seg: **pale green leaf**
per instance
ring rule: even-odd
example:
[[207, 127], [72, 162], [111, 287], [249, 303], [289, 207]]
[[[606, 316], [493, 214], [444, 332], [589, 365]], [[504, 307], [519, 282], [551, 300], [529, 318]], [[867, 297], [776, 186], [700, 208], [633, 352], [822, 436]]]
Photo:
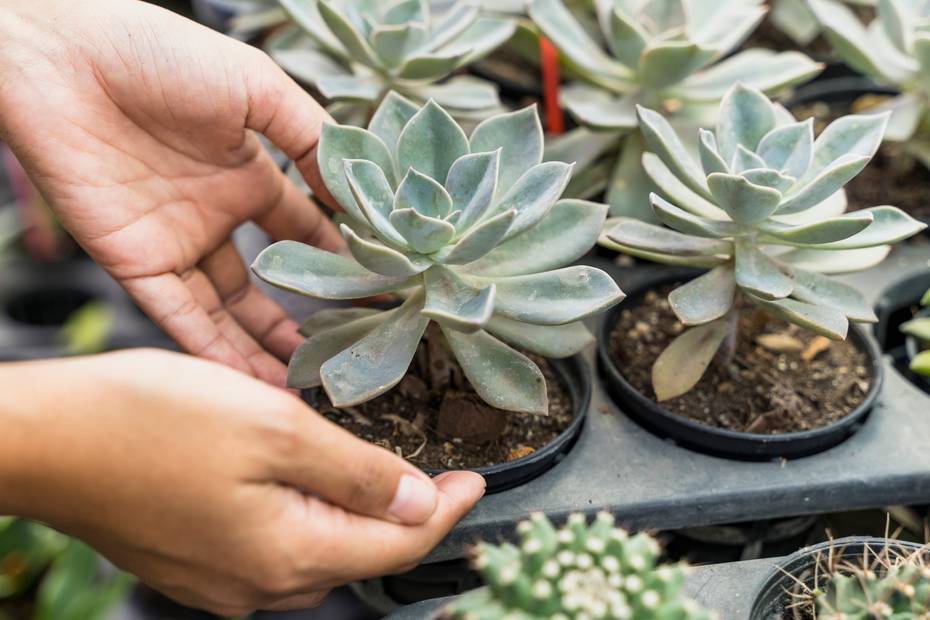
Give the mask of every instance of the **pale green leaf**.
[[[395, 153], [399, 137], [403, 129], [419, 109], [415, 104], [395, 91], [390, 91], [373, 115], [368, 127], [369, 131], [380, 138], [388, 148], [390, 153]], [[396, 177], [401, 176], [399, 169], [394, 171]]]
[[446, 267], [437, 265], [425, 272], [424, 277], [426, 295], [423, 315], [433, 319], [446, 328], [466, 332], [474, 332], [482, 328], [490, 319], [494, 307], [495, 287], [493, 283], [481, 288], [473, 286]]
[[887, 256], [891, 249], [890, 245], [876, 246], [850, 250], [820, 250], [812, 248], [797, 248], [778, 255], [778, 260], [796, 267], [824, 274], [839, 274], [860, 271], [870, 268], [882, 262]]
[[452, 201], [452, 210], [461, 210], [462, 214], [456, 223], [457, 230], [463, 231], [479, 220], [491, 206], [497, 187], [501, 148], [491, 152], [480, 152], [462, 156], [454, 162], [449, 171], [445, 186]]
[[716, 138], [713, 132], [699, 128], [699, 154], [703, 170], [706, 175], [714, 173], [730, 173], [729, 164], [720, 156], [716, 142]]
[[796, 179], [800, 178], [806, 171], [811, 162], [813, 149], [813, 118], [805, 121], [779, 126], [769, 132], [761, 139], [757, 151], [768, 166]]
[[728, 241], [686, 235], [663, 227], [650, 224], [631, 218], [617, 217], [610, 220], [611, 227], [606, 229], [607, 237], [618, 244], [650, 252], [680, 256], [699, 256], [732, 255], [734, 245]]
[[529, 169], [494, 205], [485, 215], [486, 218], [511, 210], [516, 210], [516, 216], [505, 238], [514, 236], [532, 227], [543, 219], [559, 199], [571, 176], [572, 165], [561, 162], [544, 162]]
[[324, 124], [318, 148], [318, 162], [321, 176], [327, 188], [339, 204], [350, 216], [361, 222], [366, 222], [367, 218], [357, 205], [346, 178], [344, 161], [362, 159], [371, 161], [382, 169], [392, 186], [396, 184], [393, 161], [391, 155], [383, 141], [372, 133], [361, 128]]
[[829, 307], [842, 312], [850, 321], [876, 323], [877, 318], [871, 306], [861, 293], [854, 287], [818, 273], [794, 268], [792, 275], [795, 285], [792, 295], [797, 300], [821, 306]]
[[862, 170], [869, 161], [869, 156], [843, 155], [824, 168], [819, 175], [806, 183], [799, 183], [794, 191], [785, 198], [778, 207], [777, 214], [782, 215], [788, 215], [801, 212], [820, 203], [839, 190]]
[[542, 161], [543, 149], [543, 131], [535, 105], [510, 113], [498, 115], [481, 122], [472, 133], [470, 140], [470, 152], [491, 152], [501, 149], [498, 180], [498, 187], [505, 190], [511, 187], [529, 170]]
[[398, 140], [397, 153], [400, 171], [405, 174], [410, 167], [440, 182], [444, 181], [453, 162], [460, 157], [469, 153], [468, 140], [463, 131], [451, 116], [434, 102], [430, 101], [414, 115], [402, 131]]
[[357, 204], [378, 236], [387, 242], [403, 245], [406, 241], [394, 228], [389, 219], [390, 214], [394, 207], [394, 193], [383, 170], [372, 162], [365, 160], [345, 160], [346, 176], [351, 190]]
[[672, 291], [668, 298], [671, 308], [682, 323], [689, 326], [700, 325], [723, 317], [732, 307], [736, 289], [735, 275], [732, 265], [721, 265]]
[[[349, 226], [342, 224], [340, 229], [346, 241], [349, 251], [358, 263], [372, 272], [389, 277], [408, 277], [416, 275], [428, 268], [432, 263], [425, 257], [404, 254], [379, 242], [366, 240], [357, 235]], [[404, 210], [409, 213], [413, 210]]]
[[757, 248], [751, 240], [738, 239], [735, 244], [735, 274], [736, 284], [745, 291], [758, 297], [769, 299], [779, 299], [787, 297], [791, 294], [794, 288], [794, 284], [791, 278], [783, 273], [777, 264], [768, 256]]
[[775, 127], [776, 123], [775, 113], [771, 103], [765, 95], [756, 89], [738, 83], [726, 93], [720, 105], [720, 116], [716, 131], [717, 144], [721, 155], [726, 161], [731, 161], [740, 145], [751, 151], [755, 151], [763, 137]]
[[380, 64], [372, 48], [350, 21], [340, 13], [339, 8], [333, 4], [331, 0], [318, 0], [317, 5], [320, 15], [335, 37], [347, 51], [352, 60], [372, 68], [378, 68]]
[[453, 203], [452, 198], [440, 182], [414, 168], [409, 168], [398, 188], [394, 197], [393, 210], [413, 209], [423, 216], [435, 218], [444, 218], [452, 211]]
[[930, 376], [930, 351], [922, 351], [913, 358], [910, 363], [910, 370], [922, 376]]
[[820, 220], [810, 224], [794, 226], [784, 224], [771, 220], [763, 223], [757, 228], [767, 236], [762, 240], [802, 245], [819, 245], [849, 238], [863, 230], [872, 224], [874, 217], [868, 212], [857, 211], [843, 216]]
[[848, 238], [830, 243], [816, 246], [824, 250], [842, 250], [862, 248], [895, 243], [912, 236], [925, 229], [926, 225], [910, 216], [896, 207], [886, 206], [880, 206], [854, 212], [852, 214], [871, 215], [874, 221], [861, 232]]
[[930, 318], [922, 317], [912, 319], [901, 324], [900, 329], [903, 333], [914, 337], [926, 342], [930, 342]]
[[663, 195], [667, 197], [682, 209], [702, 218], [717, 220], [727, 220], [727, 214], [716, 205], [693, 192], [680, 181], [654, 153], [647, 152], [642, 154], [642, 166], [651, 180], [655, 183]]
[[316, 334], [353, 321], [380, 313], [383, 311], [375, 308], [357, 306], [342, 308], [325, 308], [316, 312], [299, 327], [298, 333], [306, 337], [311, 337]]
[[657, 90], [663, 89], [679, 82], [707, 64], [718, 54], [716, 50], [703, 47], [692, 42], [682, 41], [664, 41], [651, 44], [644, 51], [640, 60], [638, 75], [645, 87]]
[[485, 220], [473, 226], [450, 248], [446, 248], [434, 257], [436, 261], [445, 264], [467, 264], [477, 260], [484, 256], [496, 247], [504, 237], [511, 226], [516, 216], [516, 210], [509, 210]]
[[775, 212], [782, 198], [781, 193], [774, 189], [754, 184], [741, 176], [713, 173], [707, 177], [708, 186], [718, 205], [725, 210], [733, 221], [739, 224], [748, 225], [756, 224], [765, 220]]
[[807, 171], [799, 180], [799, 186], [805, 185], [818, 176], [839, 158], [859, 156], [871, 159], [874, 155], [881, 143], [889, 113], [882, 114], [864, 114], [843, 116], [829, 124], [814, 142], [812, 161]]
[[[637, 106], [637, 112], [640, 123], [641, 132], [651, 150], [660, 157], [664, 164], [690, 189], [706, 199], [711, 199], [705, 180], [705, 175], [681, 141], [672, 127], [660, 114], [641, 106]], [[727, 159], [732, 157], [732, 152], [728, 154], [722, 150], [721, 154]]]
[[608, 24], [607, 43], [612, 53], [618, 60], [631, 69], [636, 70], [639, 65], [640, 57], [647, 44], [650, 35], [639, 23], [624, 12], [619, 6], [615, 6], [608, 17]]
[[493, 315], [485, 327], [487, 331], [501, 339], [524, 350], [549, 358], [559, 359], [575, 355], [594, 342], [594, 338], [582, 321], [553, 326], [542, 326], [513, 320], [503, 316]]
[[374, 314], [335, 324], [324, 330], [318, 330], [295, 350], [288, 365], [287, 387], [295, 389], [301, 389], [317, 387], [321, 385], [320, 369], [327, 360], [366, 336], [389, 317], [391, 312], [374, 311]]
[[320, 76], [316, 81], [315, 86], [325, 98], [331, 101], [347, 101], [376, 102], [380, 97], [385, 87], [383, 82], [375, 76], [335, 75], [337, 76]]
[[[398, 232], [402, 235], [413, 250], [422, 254], [430, 254], [445, 246], [455, 236], [455, 227], [450, 223], [440, 219], [424, 215], [414, 209], [408, 208], [402, 208], [393, 210], [390, 216], [390, 222]], [[418, 261], [417, 267], [421, 266]]]
[[700, 237], [717, 238], [731, 237], [739, 232], [739, 227], [731, 222], [707, 219], [692, 214], [668, 202], [656, 194], [652, 194], [650, 198], [658, 219], [663, 223], [679, 232]]
[[561, 103], [581, 125], [599, 131], [628, 130], [637, 127], [637, 119], [634, 106], [635, 98], [631, 95], [619, 96], [612, 94], [601, 88], [580, 82], [572, 82], [562, 89], [561, 96]]
[[834, 308], [816, 305], [788, 298], [771, 301], [756, 297], [750, 297], [753, 301], [775, 317], [780, 318], [833, 340], [845, 340], [848, 329], [848, 320], [842, 312]]
[[738, 82], [766, 93], [774, 94], [792, 86], [803, 83], [820, 73], [823, 66], [799, 52], [793, 51], [777, 52], [760, 48], [754, 48], [739, 52], [722, 61], [687, 78], [670, 92], [688, 102], [718, 102], [732, 86]]
[[457, 54], [442, 55], [434, 54], [422, 54], [408, 58], [398, 71], [397, 76], [403, 80], [428, 81], [435, 81], [447, 76], [461, 64], [468, 54], [462, 52]]

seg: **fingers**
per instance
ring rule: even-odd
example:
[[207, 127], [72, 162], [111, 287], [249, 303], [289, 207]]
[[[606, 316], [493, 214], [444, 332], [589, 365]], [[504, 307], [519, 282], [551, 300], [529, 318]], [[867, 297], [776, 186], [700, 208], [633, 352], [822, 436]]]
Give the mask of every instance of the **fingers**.
[[283, 173], [279, 173], [283, 188], [279, 201], [263, 214], [255, 218], [256, 223], [264, 229], [274, 240], [294, 240], [309, 244], [331, 252], [338, 252], [345, 247], [344, 240], [331, 220], [289, 179]]
[[283, 387], [286, 382], [286, 369], [283, 363], [265, 351], [242, 328], [224, 307], [215, 288], [200, 269], [190, 269], [180, 276], [173, 274], [164, 274], [157, 276], [126, 279], [120, 282], [151, 318], [187, 352], [221, 363], [262, 379], [271, 384]]
[[254, 66], [245, 67], [245, 78], [248, 89], [249, 109], [246, 120], [246, 126], [263, 134], [294, 161], [317, 196], [333, 207], [337, 205], [323, 183], [317, 166], [316, 149], [324, 122], [333, 122], [328, 113], [264, 53], [259, 52], [254, 58]]
[[263, 347], [273, 355], [282, 360], [287, 360], [304, 339], [297, 331], [298, 326], [278, 304], [264, 294], [251, 280], [247, 269], [239, 253], [231, 241], [227, 241], [212, 253], [201, 261], [200, 266], [204, 273], [211, 281], [223, 305], [236, 321]]
[[277, 601], [273, 603], [261, 606], [264, 610], [273, 611], [286, 611], [315, 608], [320, 605], [329, 593], [327, 589], [326, 591], [315, 592], [291, 596]]
[[436, 487], [426, 474], [406, 461], [385, 449], [362, 440], [345, 430], [317, 415], [304, 415], [299, 418], [298, 440], [295, 451], [282, 456], [273, 473], [279, 482], [311, 492], [350, 512], [405, 524], [419, 524], [425, 522], [434, 512], [437, 501]]
[[437, 504], [433, 515], [420, 526], [405, 526], [349, 513], [340, 513], [338, 509], [309, 497], [307, 501], [316, 503], [307, 512], [306, 519], [318, 520], [313, 531], [325, 531], [328, 542], [324, 544], [318, 539], [301, 541], [299, 534], [296, 540], [297, 544], [306, 546], [305, 554], [325, 554], [326, 568], [332, 587], [339, 584], [412, 569], [430, 552], [475, 505], [485, 492], [485, 479], [473, 472], [448, 472], [436, 478]]

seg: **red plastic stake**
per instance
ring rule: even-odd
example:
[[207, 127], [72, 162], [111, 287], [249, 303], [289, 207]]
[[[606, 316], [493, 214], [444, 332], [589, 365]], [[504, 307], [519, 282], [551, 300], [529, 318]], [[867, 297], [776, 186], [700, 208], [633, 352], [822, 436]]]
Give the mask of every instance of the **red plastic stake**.
[[560, 86], [559, 53], [556, 47], [544, 36], [540, 36], [540, 47], [541, 67], [543, 86], [543, 101], [549, 133], [558, 135], [564, 133], [565, 129], [564, 115], [560, 103]]

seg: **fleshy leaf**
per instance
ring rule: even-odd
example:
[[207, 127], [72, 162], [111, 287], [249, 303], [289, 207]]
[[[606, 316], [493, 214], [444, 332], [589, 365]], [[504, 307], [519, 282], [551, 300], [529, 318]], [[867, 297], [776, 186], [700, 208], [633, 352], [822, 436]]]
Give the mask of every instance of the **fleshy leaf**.
[[757, 151], [768, 166], [796, 179], [801, 177], [806, 171], [811, 162], [813, 149], [813, 118], [805, 121], [777, 127], [765, 135], [760, 142]]
[[486, 331], [505, 341], [522, 349], [549, 358], [558, 359], [575, 355], [595, 341], [583, 322], [575, 322], [554, 326], [543, 326], [520, 322], [503, 316], [493, 315], [485, 327]]
[[821, 274], [800, 269], [795, 269], [792, 274], [796, 286], [791, 296], [800, 301], [833, 308], [843, 313], [849, 320], [859, 322], [877, 322], [877, 318], [871, 306], [860, 292], [851, 286]]
[[800, 268], [823, 274], [838, 274], [854, 272], [870, 268], [882, 262], [887, 256], [892, 248], [889, 244], [852, 250], [821, 250], [809, 248], [797, 248], [784, 253], [778, 256], [779, 261]]
[[763, 169], [767, 168], [765, 161], [753, 152], [748, 150], [743, 145], [738, 145], [732, 161], [731, 166], [733, 172], [740, 173], [752, 169]]
[[794, 185], [796, 179], [781, 174], [775, 170], [765, 169], [748, 169], [739, 174], [752, 184], [773, 189], [782, 194]]
[[657, 90], [666, 88], [681, 81], [712, 60], [717, 54], [716, 50], [705, 48], [694, 43], [683, 41], [664, 41], [657, 44], [650, 45], [642, 54], [638, 74], [640, 79], [647, 88]]
[[[549, 270], [574, 262], [593, 247], [606, 218], [606, 205], [578, 200], [564, 199], [556, 203], [547, 216], [537, 225], [497, 246], [488, 254], [466, 267], [468, 273], [484, 276], [509, 276]], [[565, 234], [568, 229], [572, 234]]]
[[824, 250], [842, 250], [862, 248], [895, 243], [912, 236], [926, 228], [926, 224], [916, 220], [896, 207], [888, 206], [880, 206], [853, 212], [854, 214], [869, 215], [873, 216], [873, 222], [861, 232], [848, 238], [830, 243], [816, 246]]
[[346, 177], [356, 202], [377, 234], [385, 241], [401, 245], [405, 243], [404, 239], [394, 228], [388, 218], [393, 209], [394, 193], [383, 170], [372, 162], [365, 160], [344, 160]]
[[722, 61], [687, 78], [672, 90], [675, 95], [688, 102], [718, 102], [733, 84], [739, 82], [767, 93], [776, 93], [794, 85], [802, 83], [817, 75], [824, 68], [821, 64], [813, 61], [805, 55], [797, 51], [774, 52], [768, 49], [752, 48], [737, 53]]
[[930, 376], [930, 351], [920, 351], [911, 361], [909, 367], [911, 371], [923, 376]]
[[620, 217], [612, 219], [613, 225], [606, 230], [607, 237], [618, 244], [651, 252], [669, 254], [677, 256], [699, 256], [730, 255], [733, 251], [733, 244], [728, 241], [701, 238], [676, 232], [663, 227], [645, 223], [631, 218]]
[[651, 194], [650, 199], [659, 220], [663, 223], [679, 232], [700, 237], [716, 238], [731, 237], [739, 232], [739, 227], [731, 222], [708, 219], [693, 215], [666, 201], [656, 194]]
[[453, 204], [452, 199], [444, 187], [437, 181], [414, 168], [410, 168], [397, 189], [394, 199], [393, 210], [413, 209], [423, 216], [434, 218], [445, 218], [452, 210]]
[[790, 244], [811, 245], [818, 245], [845, 239], [858, 233], [871, 225], [874, 219], [870, 213], [857, 211], [840, 217], [819, 220], [809, 224], [797, 226], [786, 225], [772, 220], [762, 223], [758, 229], [778, 241]]
[[423, 314], [447, 328], [470, 333], [479, 330], [489, 321], [494, 307], [495, 287], [493, 283], [483, 288], [476, 288], [463, 280], [451, 270], [441, 266], [434, 266], [424, 274], [426, 298]]
[[325, 308], [316, 312], [299, 327], [298, 333], [306, 337], [311, 337], [316, 334], [353, 321], [384, 312], [376, 308], [360, 307], [334, 308]]
[[348, 407], [364, 402], [388, 391], [403, 378], [415, 354], [429, 319], [422, 315], [424, 300], [422, 293], [417, 293], [409, 298], [383, 323], [366, 336], [324, 363], [321, 369], [322, 384], [333, 405], [337, 407]]
[[376, 77], [372, 76], [338, 75], [331, 76], [320, 76], [315, 83], [316, 87], [325, 98], [332, 101], [349, 101], [376, 102], [380, 97], [384, 87], [383, 83]]
[[848, 320], [842, 312], [833, 308], [816, 305], [788, 298], [771, 301], [752, 296], [753, 301], [773, 315], [833, 340], [845, 340], [848, 330]]
[[615, 6], [608, 17], [609, 23], [609, 30], [607, 38], [607, 42], [614, 56], [630, 69], [638, 69], [640, 57], [647, 44], [650, 35], [637, 21], [626, 14], [619, 6]]
[[348, 52], [354, 61], [372, 68], [379, 68], [379, 63], [370, 45], [361, 36], [358, 30], [339, 12], [338, 8], [332, 6], [331, 0], [320, 0], [316, 3], [320, 15], [337, 39]]
[[367, 219], [356, 204], [345, 175], [344, 159], [362, 159], [371, 161], [384, 170], [388, 180], [393, 186], [396, 182], [392, 157], [383, 141], [372, 133], [360, 128], [326, 124], [323, 128], [318, 148], [318, 160], [321, 176], [327, 188], [340, 205], [354, 218], [364, 223]]
[[[606, 198], [612, 215], [630, 217], [654, 223], [654, 216], [648, 200], [649, 194], [655, 190], [655, 186], [649, 176], [643, 175], [643, 160], [646, 155], [645, 151], [646, 145], [640, 132], [632, 132], [622, 139], [619, 153], [608, 181]], [[668, 176], [677, 179], [670, 171]], [[679, 180], [678, 185], [684, 185]]]
[[495, 248], [505, 236], [516, 216], [516, 210], [510, 210], [483, 221], [469, 229], [451, 248], [435, 256], [436, 261], [445, 264], [467, 264], [477, 260], [485, 255]]
[[390, 216], [391, 225], [402, 235], [413, 250], [422, 254], [429, 254], [437, 251], [448, 243], [453, 237], [455, 233], [455, 228], [452, 224], [437, 218], [424, 215], [414, 209], [408, 208], [394, 209]]
[[469, 153], [468, 140], [463, 131], [449, 114], [434, 102], [430, 100], [411, 119], [403, 130], [398, 140], [397, 155], [401, 173], [405, 174], [410, 167], [438, 181], [444, 181], [454, 161], [460, 157]]
[[373, 30], [369, 38], [371, 45], [379, 59], [388, 67], [396, 67], [402, 64], [409, 53], [422, 45], [427, 36], [426, 27], [421, 23], [412, 22], [407, 24], [381, 25]]
[[478, 152], [463, 156], [455, 161], [449, 171], [445, 186], [452, 200], [452, 209], [463, 211], [456, 224], [457, 230], [463, 231], [480, 219], [492, 203], [498, 182], [498, 174], [501, 149], [490, 152]]
[[918, 317], [905, 322], [901, 324], [900, 328], [903, 333], [915, 337], [922, 341], [930, 342], [930, 318], [922, 317]]
[[778, 215], [788, 215], [803, 211], [818, 204], [839, 190], [862, 170], [869, 161], [869, 157], [850, 155], [843, 155], [823, 169], [820, 174], [805, 185], [799, 185], [800, 189], [786, 197], [778, 208]]
[[[624, 295], [610, 277], [603, 271], [587, 266], [579, 265], [547, 272], [518, 276], [505, 277], [493, 280], [497, 287], [497, 299], [495, 303], [495, 313], [520, 321], [542, 325], [558, 325], [576, 321], [600, 312], [621, 301]], [[468, 276], [478, 283], [485, 282], [482, 278]]]
[[347, 243], [349, 251], [359, 264], [373, 272], [387, 277], [409, 277], [421, 273], [431, 265], [430, 261], [424, 257], [409, 256], [378, 242], [365, 240], [358, 236], [349, 226], [342, 224], [340, 229]]
[[716, 134], [719, 151], [724, 160], [730, 161], [736, 153], [738, 144], [754, 152], [763, 137], [775, 127], [775, 113], [767, 97], [759, 91], [738, 83], [726, 93], [720, 105], [720, 114]]
[[652, 384], [658, 401], [662, 402], [682, 395], [688, 392], [700, 381], [730, 330], [729, 321], [721, 320], [690, 328], [676, 338], [657, 358], [652, 368]]
[[288, 365], [287, 387], [299, 389], [317, 387], [321, 385], [320, 369], [327, 359], [332, 357], [367, 335], [387, 319], [391, 312], [376, 312], [374, 314], [332, 326], [328, 330], [319, 331], [311, 336], [295, 350]]
[[635, 99], [634, 95], [617, 96], [601, 88], [580, 82], [575, 82], [567, 85], [561, 92], [561, 103], [578, 121], [581, 125], [600, 131], [625, 130], [635, 128], [637, 124], [637, 120], [634, 104]]
[[888, 118], [889, 113], [882, 114], [861, 114], [844, 116], [830, 123], [817, 138], [814, 143], [811, 163], [806, 173], [799, 180], [799, 185], [804, 185], [818, 176], [835, 161], [841, 157], [861, 156], [869, 158], [873, 157], [881, 143]]
[[293, 241], [281, 241], [270, 246], [261, 252], [252, 264], [252, 270], [260, 279], [280, 288], [312, 297], [323, 299], [357, 299], [394, 291], [411, 286], [414, 281], [405, 277], [387, 277], [371, 272], [352, 260], [308, 245]]
[[[404, 127], [416, 113], [418, 108], [415, 104], [395, 91], [391, 91], [386, 96], [375, 112], [368, 126], [369, 131], [379, 137], [388, 148], [390, 153], [395, 153], [399, 137]], [[401, 176], [399, 170], [394, 170], [396, 176]]]
[[794, 284], [790, 277], [784, 274], [773, 260], [753, 245], [751, 241], [740, 239], [735, 242], [735, 272], [736, 284], [742, 289], [756, 296], [767, 299], [779, 299], [787, 297], [793, 292]]
[[[681, 181], [690, 189], [706, 199], [711, 199], [705, 180], [705, 176], [668, 122], [659, 113], [637, 105], [637, 112], [640, 123], [640, 130], [650, 148]], [[725, 152], [721, 152], [725, 159], [732, 158], [732, 151], [728, 156]]]
[[765, 220], [775, 212], [781, 200], [781, 193], [773, 189], [754, 184], [740, 176], [715, 173], [707, 177], [708, 186], [718, 205], [723, 208], [734, 222], [746, 225], [757, 224]]
[[536, 364], [526, 357], [484, 331], [468, 334], [443, 328], [443, 332], [451, 349], [469, 382], [482, 399], [491, 405], [500, 409], [538, 414], [548, 414], [548, 398], [544, 376]]
[[719, 153], [714, 133], [700, 127], [699, 132], [699, 153], [703, 169], [706, 175], [709, 175], [716, 172], [729, 174], [731, 172], [729, 166]]
[[498, 184], [501, 188], [509, 188], [531, 168], [542, 162], [543, 148], [543, 131], [535, 105], [514, 112], [498, 115], [481, 122], [472, 133], [470, 140], [470, 152], [492, 152], [500, 149]]
[[487, 214], [493, 215], [510, 210], [516, 210], [516, 216], [512, 225], [506, 235], [511, 237], [533, 226], [542, 220], [558, 200], [567, 185], [571, 175], [572, 165], [561, 162], [544, 162], [529, 169], [499, 200]]
[[721, 265], [672, 291], [668, 298], [671, 308], [682, 323], [689, 326], [700, 325], [720, 318], [727, 314], [732, 306], [736, 289], [735, 277], [732, 265]]
[[664, 195], [682, 209], [704, 218], [719, 220], [727, 219], [726, 213], [719, 207], [695, 193], [681, 182], [654, 153], [642, 153], [642, 167], [650, 178]]
[[439, 54], [421, 54], [407, 59], [397, 73], [398, 77], [405, 80], [430, 81], [438, 80], [452, 72], [463, 63], [467, 56], [466, 52], [462, 51], [457, 53]]

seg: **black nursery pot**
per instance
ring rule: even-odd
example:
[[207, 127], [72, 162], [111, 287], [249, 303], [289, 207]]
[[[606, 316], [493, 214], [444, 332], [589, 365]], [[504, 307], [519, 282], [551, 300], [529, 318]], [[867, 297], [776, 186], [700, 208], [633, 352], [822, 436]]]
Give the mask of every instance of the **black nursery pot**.
[[883, 382], [883, 369], [880, 352], [859, 326], [851, 324], [848, 339], [868, 356], [867, 366], [871, 371], [871, 386], [863, 402], [843, 418], [829, 425], [811, 430], [780, 434], [761, 434], [740, 432], [708, 426], [672, 413], [638, 391], [626, 379], [609, 354], [610, 336], [621, 312], [642, 303], [646, 293], [667, 284], [677, 283], [694, 275], [694, 270], [672, 270], [645, 281], [630, 291], [624, 303], [610, 311], [600, 325], [598, 332], [598, 367], [611, 396], [625, 414], [652, 432], [675, 441], [678, 445], [716, 456], [741, 460], [758, 461], [780, 458], [798, 458], [818, 453], [837, 445], [856, 432], [862, 425], [871, 411]]
[[[563, 381], [572, 401], [573, 419], [567, 428], [551, 442], [522, 458], [485, 467], [470, 469], [484, 476], [486, 483], [486, 495], [508, 490], [525, 483], [541, 475], [561, 461], [577, 441], [583, 427], [590, 404], [592, 391], [591, 376], [588, 366], [580, 354], [564, 359], [549, 359], [548, 361]], [[429, 476], [437, 476], [446, 470], [423, 469]], [[308, 390], [303, 390], [303, 399], [312, 405], [313, 401], [308, 398]]]
[[[913, 336], [908, 335], [905, 340], [905, 348], [909, 365], [918, 354], [923, 350], [919, 340]], [[913, 382], [926, 392], [930, 393], [930, 377], [918, 374], [912, 371], [909, 372]], [[930, 318], [930, 308], [925, 308], [916, 314], [914, 318]]]
[[[508, 490], [525, 483], [541, 475], [561, 461], [574, 445], [583, 427], [591, 401], [591, 374], [587, 364], [580, 354], [569, 358], [548, 360], [563, 381], [572, 399], [573, 419], [569, 426], [550, 443], [524, 457], [511, 461], [470, 470], [482, 475], [486, 482], [486, 495]], [[433, 477], [444, 472], [441, 470], [432, 470], [426, 469], [426, 473]]]
[[[921, 550], [921, 546], [910, 542], [874, 537], [848, 537], [822, 543], [801, 549], [779, 563], [757, 590], [754, 599], [750, 614], [750, 620], [784, 620], [791, 617], [789, 606], [793, 601], [789, 593], [799, 587], [798, 580], [809, 587], [815, 583], [815, 570], [818, 564], [831, 553], [838, 561], [861, 562], [864, 554], [868, 551], [871, 558], [886, 546], [902, 556]], [[818, 576], [822, 583], [823, 576], [821, 572]]]

